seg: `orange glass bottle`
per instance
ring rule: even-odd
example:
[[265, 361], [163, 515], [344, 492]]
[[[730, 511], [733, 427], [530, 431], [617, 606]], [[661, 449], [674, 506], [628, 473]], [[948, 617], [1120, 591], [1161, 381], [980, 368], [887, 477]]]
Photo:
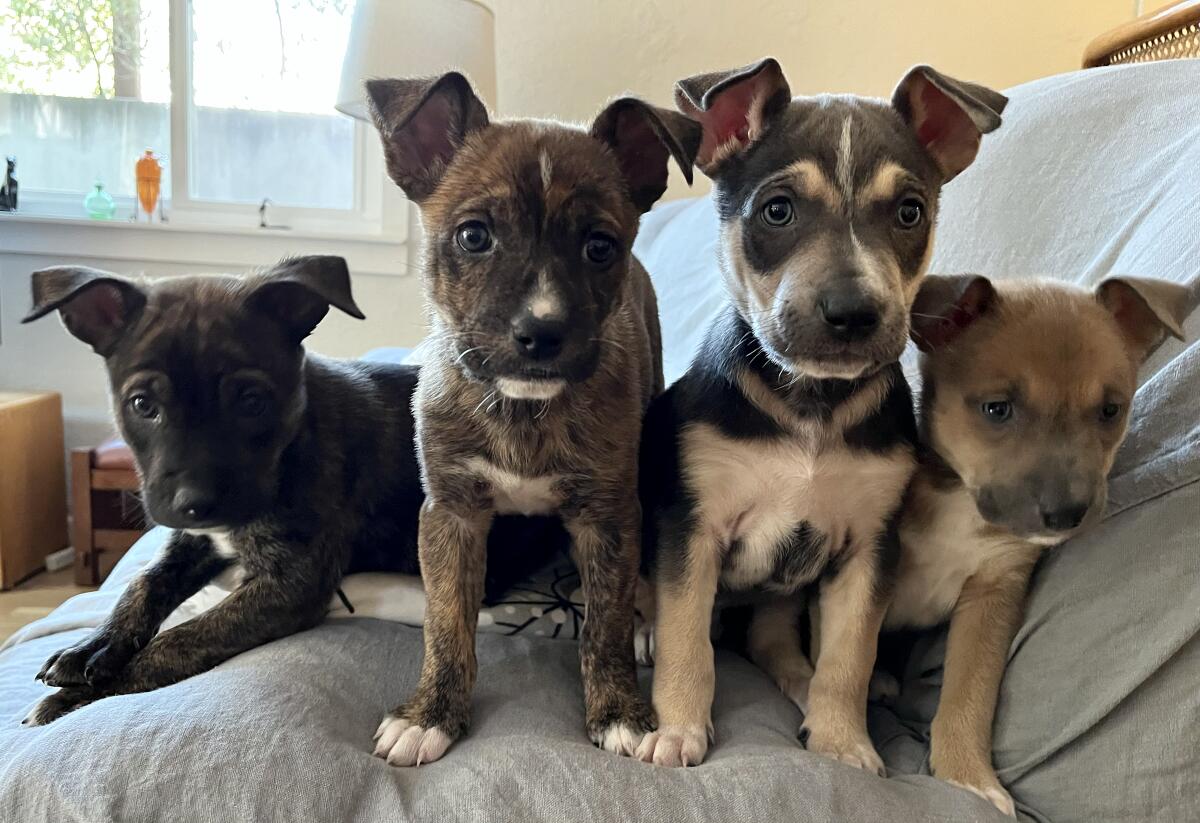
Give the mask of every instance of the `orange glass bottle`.
[[153, 220], [154, 211], [159, 198], [161, 185], [162, 167], [158, 159], [154, 154], [152, 149], [146, 149], [143, 155], [137, 162], [135, 168], [136, 186], [139, 204], [149, 220]]

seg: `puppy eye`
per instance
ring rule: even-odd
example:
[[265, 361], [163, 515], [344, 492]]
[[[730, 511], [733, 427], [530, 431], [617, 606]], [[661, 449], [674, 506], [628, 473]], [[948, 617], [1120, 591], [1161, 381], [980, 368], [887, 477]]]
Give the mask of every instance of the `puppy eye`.
[[909, 229], [916, 227], [921, 221], [923, 214], [923, 206], [921, 202], [915, 198], [906, 198], [899, 203], [896, 216], [897, 222], [902, 228]]
[[154, 419], [158, 417], [159, 413], [158, 407], [154, 403], [147, 395], [139, 393], [132, 396], [128, 401], [128, 406], [133, 413], [138, 416], [147, 419]]
[[235, 411], [240, 416], [249, 418], [258, 417], [265, 412], [267, 405], [264, 393], [257, 389], [244, 389], [237, 397], [235, 404]]
[[475, 254], [486, 252], [492, 245], [492, 236], [487, 226], [482, 221], [469, 221], [460, 225], [456, 231], [456, 242], [464, 251]]
[[602, 266], [611, 263], [617, 254], [617, 245], [615, 239], [602, 233], [592, 233], [586, 238], [583, 249], [585, 258], [594, 265]]
[[984, 402], [981, 406], [981, 413], [990, 421], [996, 423], [1003, 423], [1010, 419], [1012, 415], [1012, 406], [1011, 402], [1002, 400]]
[[1101, 420], [1105, 422], [1112, 422], [1118, 418], [1122, 410], [1121, 404], [1110, 402], [1103, 405], [1100, 411]]
[[788, 198], [780, 196], [772, 199], [763, 206], [761, 213], [763, 221], [768, 225], [774, 227], [781, 227], [790, 224], [794, 218], [794, 207]]

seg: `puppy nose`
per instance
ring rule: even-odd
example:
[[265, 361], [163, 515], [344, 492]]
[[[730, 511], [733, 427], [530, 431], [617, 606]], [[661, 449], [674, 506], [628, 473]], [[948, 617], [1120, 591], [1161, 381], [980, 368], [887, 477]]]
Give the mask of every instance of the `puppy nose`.
[[567, 332], [566, 322], [554, 319], [538, 319], [528, 314], [513, 323], [512, 332], [515, 346], [518, 354], [532, 360], [547, 360], [556, 357], [561, 351]]
[[877, 305], [870, 297], [855, 289], [847, 289], [826, 294], [819, 301], [818, 306], [829, 333], [837, 339], [848, 342], [863, 339], [873, 334], [879, 323], [879, 313]]
[[1073, 503], [1062, 506], [1048, 509], [1044, 508], [1041, 511], [1043, 522], [1046, 527], [1054, 531], [1068, 531], [1076, 528], [1083, 522], [1089, 507], [1086, 503]]
[[172, 502], [172, 506], [177, 514], [191, 523], [202, 523], [208, 521], [215, 514], [217, 507], [217, 498], [215, 494], [207, 492], [194, 488], [184, 487], [177, 491]]

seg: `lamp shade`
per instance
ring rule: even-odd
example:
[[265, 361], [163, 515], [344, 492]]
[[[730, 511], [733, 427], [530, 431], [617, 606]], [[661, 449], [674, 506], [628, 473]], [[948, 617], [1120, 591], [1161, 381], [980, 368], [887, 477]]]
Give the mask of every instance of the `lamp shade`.
[[496, 74], [493, 12], [477, 0], [358, 0], [355, 9], [335, 107], [340, 112], [362, 120], [369, 120], [363, 82], [373, 78], [411, 77], [435, 75], [457, 69], [470, 79], [481, 99], [493, 110], [496, 102]]

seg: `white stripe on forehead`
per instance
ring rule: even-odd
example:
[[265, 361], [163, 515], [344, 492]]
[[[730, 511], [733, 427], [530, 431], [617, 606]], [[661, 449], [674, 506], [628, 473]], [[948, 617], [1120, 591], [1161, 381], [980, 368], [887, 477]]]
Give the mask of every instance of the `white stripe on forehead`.
[[852, 115], [848, 114], [843, 121], [836, 159], [836, 171], [837, 183], [843, 195], [844, 201], [848, 206], [852, 201], [853, 195], [852, 134]]
[[547, 151], [543, 149], [540, 154], [540, 169], [541, 181], [545, 192], [548, 194], [550, 189], [553, 172], [553, 166], [552, 161]]

